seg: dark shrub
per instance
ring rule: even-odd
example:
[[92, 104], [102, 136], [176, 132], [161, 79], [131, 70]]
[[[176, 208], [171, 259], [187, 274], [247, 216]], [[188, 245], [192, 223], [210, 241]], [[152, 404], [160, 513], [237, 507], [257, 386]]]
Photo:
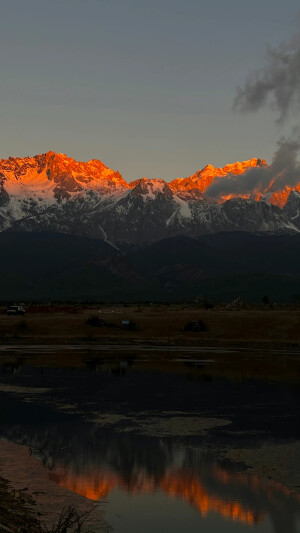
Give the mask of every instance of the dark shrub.
[[193, 321], [186, 323], [183, 329], [185, 331], [192, 331], [196, 332], [203, 331], [207, 331], [207, 327], [202, 320], [198, 320], [200, 321]]
[[100, 327], [105, 326], [105, 324], [104, 320], [100, 318], [96, 315], [92, 315], [86, 320], [85, 324], [91, 326], [96, 327]]

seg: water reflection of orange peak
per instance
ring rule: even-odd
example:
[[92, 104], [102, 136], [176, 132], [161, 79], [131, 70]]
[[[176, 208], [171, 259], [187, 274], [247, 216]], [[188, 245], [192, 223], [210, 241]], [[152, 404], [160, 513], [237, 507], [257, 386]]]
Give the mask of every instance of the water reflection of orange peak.
[[140, 472], [135, 476], [131, 476], [130, 481], [124, 481], [122, 477], [111, 471], [103, 472], [99, 475], [96, 473], [88, 475], [82, 475], [72, 472], [54, 473], [50, 473], [49, 477], [59, 485], [87, 498], [96, 501], [106, 497], [114, 488], [121, 487], [131, 494], [141, 493], [145, 494], [153, 493], [157, 488], [157, 484], [154, 479], [149, 477], [144, 473]]
[[143, 476], [139, 475], [134, 479], [131, 478], [130, 482], [126, 482], [122, 477], [111, 471], [104, 472], [101, 476], [96, 474], [84, 476], [73, 472], [65, 472], [61, 474], [51, 473], [50, 478], [58, 484], [78, 494], [95, 501], [105, 498], [113, 489], [118, 487], [122, 488], [131, 494], [139, 493], [145, 494], [149, 494], [159, 489], [171, 497], [178, 497], [189, 503], [197, 508], [204, 517], [210, 512], [216, 512], [227, 518], [252, 525], [263, 521], [264, 513], [258, 513], [247, 508], [237, 501], [228, 501], [219, 496], [209, 495], [201, 483], [197, 475], [179, 470], [167, 473], [160, 481], [156, 482], [153, 478], [147, 477], [146, 472]]
[[60, 486], [68, 489], [77, 494], [85, 497], [91, 500], [97, 501], [106, 497], [115, 487], [119, 485], [119, 479], [115, 473], [108, 472], [102, 476], [85, 476], [72, 472], [60, 474], [54, 473], [53, 472], [49, 474], [49, 478]]
[[166, 476], [161, 485], [163, 491], [170, 495], [179, 496], [184, 500], [197, 507], [204, 517], [210, 512], [216, 512], [227, 518], [249, 524], [250, 525], [262, 522], [264, 517], [264, 513], [257, 513], [245, 507], [237, 501], [228, 501], [214, 495], [209, 495], [201, 484], [197, 476], [193, 475], [187, 476], [183, 473], [177, 473], [177, 475]]
[[[255, 476], [246, 476], [242, 474], [235, 472], [234, 474], [223, 469], [219, 467], [214, 469], [214, 477], [225, 485], [231, 483], [237, 484], [241, 487], [242, 486], [246, 486], [250, 488], [253, 492], [258, 493], [258, 491], [262, 491], [266, 494], [269, 499], [272, 499], [274, 494], [274, 489], [287, 497], [291, 495], [291, 491], [285, 486], [278, 482], [272, 481], [272, 484], [263, 481], [259, 478]], [[300, 501], [300, 495], [294, 494], [294, 498]]]

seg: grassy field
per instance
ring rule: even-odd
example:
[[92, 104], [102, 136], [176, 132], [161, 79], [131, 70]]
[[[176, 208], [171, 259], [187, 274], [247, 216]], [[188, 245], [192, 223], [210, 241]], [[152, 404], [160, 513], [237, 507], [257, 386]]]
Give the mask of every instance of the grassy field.
[[[300, 307], [251, 308], [251, 307], [231, 310], [216, 307], [212, 309], [204, 310], [195, 306], [167, 305], [97, 306], [28, 306], [25, 316], [7, 316], [3, 307], [0, 311], [0, 343], [40, 343], [45, 344], [62, 343], [139, 344], [160, 344], [201, 346], [237, 344], [282, 345], [300, 347]], [[200, 320], [206, 325], [207, 331], [182, 331], [187, 322]], [[90, 317], [102, 319], [106, 324], [99, 327], [86, 324]], [[135, 324], [132, 331], [122, 325], [123, 319]]]

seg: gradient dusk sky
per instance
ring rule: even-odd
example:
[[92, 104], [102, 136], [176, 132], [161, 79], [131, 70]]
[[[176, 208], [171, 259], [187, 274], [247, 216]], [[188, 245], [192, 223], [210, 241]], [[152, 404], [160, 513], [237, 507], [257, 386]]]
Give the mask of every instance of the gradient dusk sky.
[[291, 125], [287, 123], [283, 128], [275, 124], [276, 115], [269, 108], [250, 114], [241, 114], [231, 111], [237, 87], [243, 85], [248, 73], [263, 66], [267, 45], [274, 47], [291, 39], [299, 22], [299, 0], [159, 0], [1, 0], [0, 24], [0, 99], [1, 121], [0, 157], [34, 155], [52, 149], [83, 161], [96, 158], [122, 173], [125, 179], [132, 180], [143, 176], [170, 179], [189, 175], [209, 163], [219, 166], [253, 157], [263, 157], [270, 162], [280, 135], [288, 132]]

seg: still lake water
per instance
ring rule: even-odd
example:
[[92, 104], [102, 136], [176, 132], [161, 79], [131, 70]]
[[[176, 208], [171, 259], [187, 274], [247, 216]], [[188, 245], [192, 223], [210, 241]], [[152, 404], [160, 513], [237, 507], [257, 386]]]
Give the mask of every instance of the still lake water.
[[40, 493], [57, 505], [56, 494], [61, 506], [69, 504], [76, 495], [79, 507], [84, 501], [91, 502], [104, 518], [102, 522], [92, 522], [94, 532], [110, 531], [111, 526], [116, 533], [240, 533], [250, 531], [257, 533], [298, 533], [300, 529], [300, 503], [298, 482], [300, 439], [299, 408], [300, 379], [299, 356], [291, 354], [249, 354], [216, 350], [160, 352], [156, 351], [119, 350], [108, 352], [95, 347], [89, 351], [73, 348], [2, 348], [0, 352], [0, 443], [2, 469], [0, 475], [29, 488], [36, 496]]

